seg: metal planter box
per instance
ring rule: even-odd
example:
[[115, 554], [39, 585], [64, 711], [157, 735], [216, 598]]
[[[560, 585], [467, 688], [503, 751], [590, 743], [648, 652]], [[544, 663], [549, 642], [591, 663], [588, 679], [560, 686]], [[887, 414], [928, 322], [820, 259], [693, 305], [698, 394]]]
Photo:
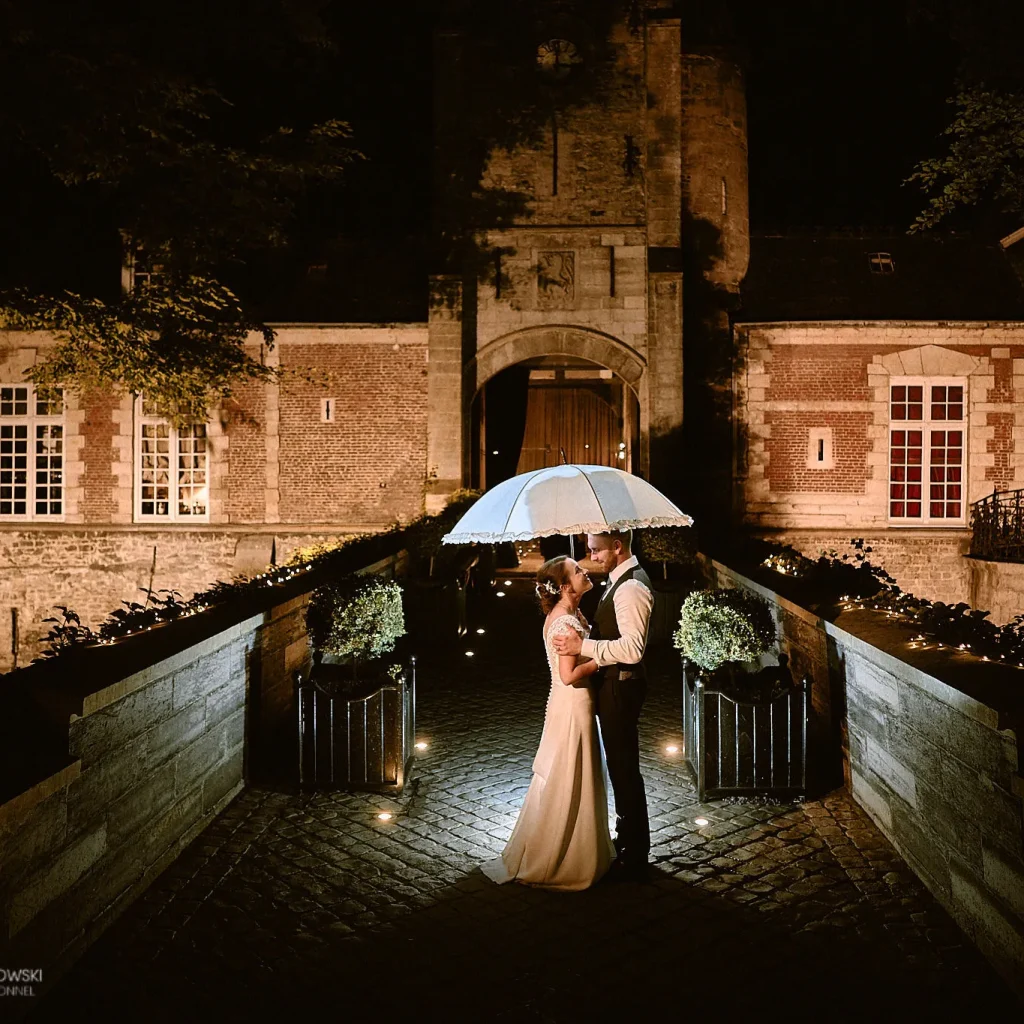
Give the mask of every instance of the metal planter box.
[[318, 685], [315, 667], [310, 677], [297, 676], [297, 696], [299, 743], [299, 785], [303, 788], [342, 788], [373, 791], [401, 792], [408, 775], [415, 744], [415, 708], [416, 660], [414, 656], [400, 682], [383, 686], [366, 696], [355, 698], [329, 692]]
[[683, 710], [684, 758], [694, 778], [700, 800], [725, 797], [764, 795], [790, 799], [807, 793], [807, 741], [810, 680], [805, 676], [798, 685], [771, 702], [738, 701], [715, 687], [713, 678], [705, 678], [698, 668], [683, 660]]

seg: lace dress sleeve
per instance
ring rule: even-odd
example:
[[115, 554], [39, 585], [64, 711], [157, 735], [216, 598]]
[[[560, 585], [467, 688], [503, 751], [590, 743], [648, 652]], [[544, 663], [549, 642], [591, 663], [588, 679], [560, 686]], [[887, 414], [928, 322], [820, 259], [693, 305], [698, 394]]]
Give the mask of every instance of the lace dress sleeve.
[[570, 635], [574, 630], [585, 638], [587, 634], [587, 630], [583, 626], [574, 616], [568, 615], [562, 615], [551, 624], [548, 635], [549, 640], [556, 636], [563, 635]]

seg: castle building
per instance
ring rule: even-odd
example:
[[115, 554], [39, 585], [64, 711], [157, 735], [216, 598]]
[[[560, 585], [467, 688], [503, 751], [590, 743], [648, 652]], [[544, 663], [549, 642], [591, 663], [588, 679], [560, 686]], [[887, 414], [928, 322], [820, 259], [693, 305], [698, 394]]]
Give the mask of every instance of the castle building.
[[[39, 402], [23, 375], [51, 342], [45, 334], [6, 334], [0, 360], [0, 669], [31, 658], [53, 605], [68, 605], [90, 622], [148, 590], [191, 592], [237, 573], [254, 571], [318, 540], [387, 526], [443, 506], [449, 494], [464, 486], [487, 487], [517, 472], [566, 461], [614, 465], [646, 476], [684, 504], [707, 529], [741, 526], [785, 539], [810, 552], [865, 535], [922, 596], [965, 597], [977, 581], [966, 568], [970, 504], [993, 490], [1024, 488], [1024, 325], [1019, 283], [998, 251], [981, 268], [965, 250], [852, 237], [840, 240], [755, 239], [751, 255], [745, 98], [742, 71], [728, 56], [689, 47], [670, 5], [636, 4], [638, 16], [596, 34], [592, 20], [554, 14], [519, 51], [506, 46], [502, 64], [484, 42], [458, 30], [437, 33], [435, 57], [436, 254], [422, 318], [370, 323], [281, 322], [273, 350], [252, 337], [252, 353], [277, 366], [319, 371], [241, 387], [202, 423], [179, 429], [153, 415], [144, 398], [66, 396], [62, 409]], [[519, 125], [507, 131], [509, 82], [527, 98]]]

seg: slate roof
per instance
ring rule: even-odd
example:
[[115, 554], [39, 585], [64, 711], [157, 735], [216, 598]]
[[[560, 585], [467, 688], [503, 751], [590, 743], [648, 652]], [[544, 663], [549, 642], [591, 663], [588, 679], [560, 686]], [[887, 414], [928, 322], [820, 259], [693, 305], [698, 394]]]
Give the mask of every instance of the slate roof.
[[[732, 318], [738, 322], [833, 320], [1024, 320], [1024, 284], [1014, 271], [1007, 254], [996, 241], [989, 245], [961, 236], [915, 236], [888, 234], [752, 235], [749, 270], [741, 288], [741, 305]], [[882, 253], [891, 255], [892, 273], [883, 259], [872, 273], [872, 255]]]

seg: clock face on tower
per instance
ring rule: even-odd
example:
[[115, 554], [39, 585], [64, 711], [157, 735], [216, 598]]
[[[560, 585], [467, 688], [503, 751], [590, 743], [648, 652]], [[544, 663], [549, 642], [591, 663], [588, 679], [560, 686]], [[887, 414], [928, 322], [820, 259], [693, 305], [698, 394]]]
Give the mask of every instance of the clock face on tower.
[[572, 66], [582, 63], [582, 58], [576, 46], [570, 41], [563, 39], [552, 39], [540, 44], [537, 49], [537, 63], [539, 71], [552, 79], [557, 80], [565, 79], [570, 74]]

